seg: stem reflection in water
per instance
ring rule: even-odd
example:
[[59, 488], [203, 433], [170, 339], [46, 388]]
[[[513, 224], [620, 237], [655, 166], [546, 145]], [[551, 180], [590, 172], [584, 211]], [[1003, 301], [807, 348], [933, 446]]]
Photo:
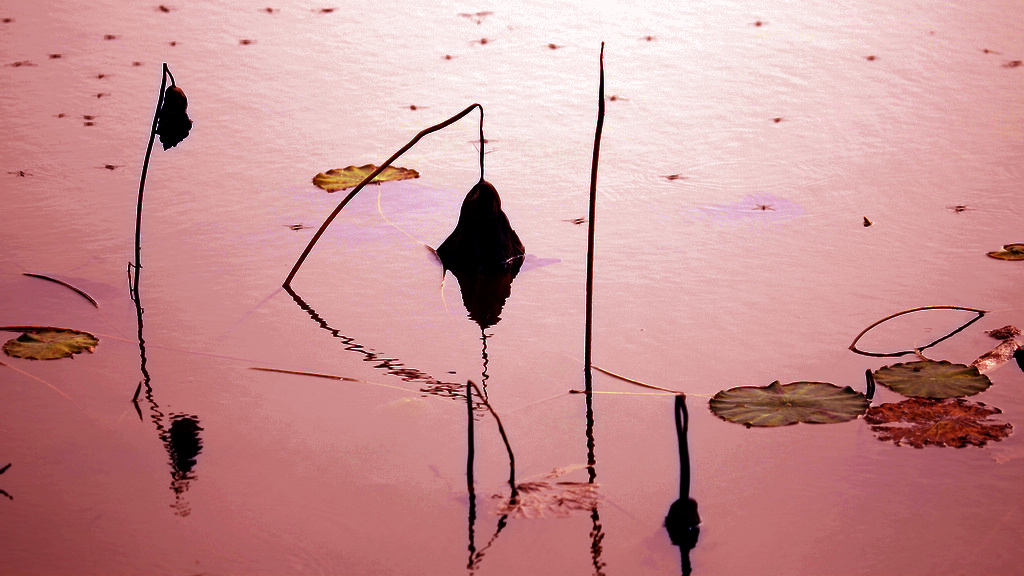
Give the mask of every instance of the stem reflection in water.
[[692, 572], [692, 566], [690, 562], [689, 553], [696, 545], [700, 533], [699, 525], [701, 521], [699, 516], [697, 503], [690, 495], [690, 468], [687, 435], [688, 427], [688, 414], [685, 401], [685, 395], [681, 394], [675, 397], [674, 412], [679, 449], [680, 471], [680, 497], [671, 505], [665, 521], [665, 526], [673, 544], [680, 548], [682, 575], [689, 576]]
[[197, 416], [189, 414], [164, 414], [156, 402], [150, 374], [148, 370], [144, 334], [143, 309], [140, 296], [141, 258], [141, 227], [144, 187], [154, 141], [159, 129], [158, 124], [163, 112], [166, 82], [169, 77], [173, 89], [174, 80], [166, 64], [163, 64], [160, 93], [145, 157], [140, 182], [135, 237], [135, 262], [128, 264], [129, 291], [137, 313], [137, 331], [140, 353], [140, 370], [143, 378], [137, 388], [133, 402], [141, 421], [142, 412], [138, 404], [139, 393], [144, 387], [146, 400], [149, 405], [150, 417], [158, 433], [158, 437], [169, 455], [172, 479], [170, 488], [175, 495], [175, 501], [172, 507], [177, 515], [184, 517], [190, 515], [191, 509], [184, 497], [191, 481], [197, 479], [193, 471], [197, 463], [197, 458], [202, 449], [202, 440], [199, 434], [202, 430]]

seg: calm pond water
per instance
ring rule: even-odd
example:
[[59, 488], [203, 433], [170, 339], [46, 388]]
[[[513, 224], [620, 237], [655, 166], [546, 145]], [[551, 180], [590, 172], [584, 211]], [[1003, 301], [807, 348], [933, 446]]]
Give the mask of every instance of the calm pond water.
[[[981, 448], [912, 448], [879, 441], [865, 422], [750, 430], [709, 412], [707, 398], [730, 387], [816, 379], [864, 390], [864, 371], [891, 363], [847, 350], [857, 333], [883, 316], [921, 305], [959, 305], [992, 311], [928, 355], [967, 364], [995, 345], [983, 331], [1024, 321], [1023, 267], [984, 255], [1024, 238], [1024, 10], [1018, 0], [927, 2], [811, 1], [603, 4], [564, 2], [322, 4], [291, 1], [258, 6], [223, 0], [158, 5], [56, 0], [0, 5], [0, 224], [0, 325], [68, 326], [100, 337], [94, 353], [52, 362], [2, 357], [0, 395], [0, 496], [0, 574], [678, 574], [688, 562], [696, 575], [1018, 574], [1024, 525], [1024, 374], [1010, 364], [991, 374], [994, 385], [975, 399], [1000, 409], [1018, 432]], [[318, 171], [385, 160], [419, 131], [477, 102], [485, 108], [486, 171], [529, 254], [494, 325], [482, 329], [466, 316], [459, 285], [421, 245], [437, 246], [454, 227], [462, 199], [478, 177], [475, 114], [423, 140], [395, 164], [419, 170], [420, 178], [365, 189], [348, 205], [317, 245], [286, 293], [280, 284], [315, 230], [342, 198], [309, 184]], [[675, 396], [596, 372], [588, 402], [583, 369], [587, 227], [571, 221], [586, 217], [602, 40], [608, 96], [598, 182], [592, 361], [604, 370], [687, 395], [690, 490], [703, 521], [693, 551], [673, 546], [663, 522], [681, 487]], [[164, 61], [188, 97], [193, 133], [175, 149], [154, 151], [148, 174], [142, 230], [143, 347], [125, 268], [132, 259], [138, 184]], [[864, 347], [890, 351], [921, 345], [960, 325], [966, 314], [946, 311], [905, 317], [869, 334]], [[514, 456], [515, 481], [534, 490], [521, 514], [502, 514], [511, 472], [503, 433]], [[478, 398], [467, 411], [465, 382], [484, 386], [502, 428]], [[91, 294], [98, 308], [63, 286], [24, 275], [26, 271], [56, 277]], [[902, 398], [880, 387], [875, 404]]]

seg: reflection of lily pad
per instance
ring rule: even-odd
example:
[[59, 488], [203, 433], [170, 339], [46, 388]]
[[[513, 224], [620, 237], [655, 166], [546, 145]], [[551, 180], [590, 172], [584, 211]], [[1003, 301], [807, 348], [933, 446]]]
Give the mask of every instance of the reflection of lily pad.
[[1024, 260], [1024, 243], [1014, 243], [1012, 244], [1004, 245], [1003, 250], [999, 251], [988, 252], [987, 255], [994, 258], [1006, 260]]
[[17, 338], [8, 341], [3, 345], [3, 349], [6, 354], [13, 357], [44, 360], [64, 358], [86, 351], [91, 351], [98, 343], [98, 339], [88, 333], [69, 329], [41, 329], [27, 331]]
[[[324, 173], [318, 173], [313, 179], [313, 184], [329, 192], [355, 187], [378, 168], [375, 164], [369, 164], [358, 167], [350, 166], [343, 169], [332, 169]], [[419, 177], [418, 171], [400, 167], [388, 166], [373, 179], [372, 183], [402, 180]]]
[[926, 445], [960, 447], [969, 445], [982, 446], [990, 440], [998, 441], [1011, 433], [1012, 425], [988, 420], [991, 415], [1002, 413], [999, 409], [959, 398], [951, 400], [939, 400], [919, 398], [912, 398], [901, 402], [869, 407], [864, 420], [869, 422], [880, 440], [886, 441], [890, 440], [899, 445], [906, 443], [916, 448], [922, 448]]
[[988, 388], [991, 384], [990, 379], [979, 372], [978, 367], [952, 363], [945, 361], [932, 361], [931, 360], [896, 364], [880, 368], [873, 373], [877, 382], [905, 396], [930, 398], [953, 398], [976, 394]]
[[870, 403], [865, 396], [849, 387], [841, 388], [833, 384], [818, 382], [794, 382], [783, 386], [777, 381], [765, 387], [746, 386], [720, 391], [710, 401], [710, 410], [723, 419], [749, 426], [785, 426], [799, 422], [812, 423], [836, 423], [851, 420], [864, 413]]

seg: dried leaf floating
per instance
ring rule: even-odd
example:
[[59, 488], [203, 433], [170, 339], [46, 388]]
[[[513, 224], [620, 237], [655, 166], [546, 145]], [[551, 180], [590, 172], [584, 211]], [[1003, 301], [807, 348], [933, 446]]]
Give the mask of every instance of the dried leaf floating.
[[897, 446], [907, 444], [916, 448], [922, 448], [927, 445], [956, 447], [960, 448], [968, 445], [983, 446], [990, 440], [997, 441], [1009, 435], [1012, 430], [1011, 424], [991, 421], [990, 416], [1001, 413], [999, 409], [979, 403], [972, 403], [960, 398], [945, 401], [919, 398], [912, 398], [898, 403], [889, 403], [869, 408], [865, 418], [881, 441], [894, 441]]
[[[351, 166], [341, 169], [331, 169], [324, 173], [318, 173], [312, 180], [313, 184], [329, 192], [333, 192], [355, 187], [379, 167], [373, 164], [367, 164], [359, 167]], [[420, 177], [416, 170], [399, 167], [387, 166], [382, 172], [373, 179], [371, 183], [378, 183], [388, 181], [396, 181]]]
[[8, 356], [36, 360], [49, 360], [69, 357], [84, 351], [92, 352], [98, 341], [96, 337], [86, 332], [68, 329], [50, 328], [26, 328], [18, 338], [7, 341], [3, 346], [3, 350]]
[[900, 363], [880, 368], [873, 373], [876, 382], [906, 396], [941, 399], [968, 396], [984, 391], [991, 385], [990, 379], [979, 372], [978, 367], [951, 363], [947, 361], [936, 361], [927, 360], [905, 363]]
[[192, 122], [187, 115], [187, 99], [183, 91], [176, 86], [172, 85], [166, 89], [162, 105], [159, 111], [157, 133], [165, 150], [175, 146], [187, 137], [192, 126]]
[[783, 385], [776, 381], [766, 387], [744, 386], [721, 391], [710, 400], [709, 405], [713, 413], [726, 420], [749, 426], [770, 427], [791, 425], [799, 422], [810, 423], [837, 423], [852, 420], [864, 413], [870, 403], [865, 396], [849, 387], [839, 387], [833, 384], [820, 382], [795, 382]]
[[1004, 260], [1024, 260], [1024, 243], [1011, 243], [1013, 244], [1004, 245], [1003, 250], [999, 251], [988, 252], [987, 255], [993, 258]]

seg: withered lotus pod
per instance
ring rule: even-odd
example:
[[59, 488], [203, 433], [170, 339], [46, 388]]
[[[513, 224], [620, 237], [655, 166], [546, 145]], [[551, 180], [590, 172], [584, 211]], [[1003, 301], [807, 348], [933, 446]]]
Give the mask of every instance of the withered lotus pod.
[[163, 102], [158, 117], [157, 133], [163, 146], [164, 150], [175, 146], [187, 137], [192, 126], [192, 122], [187, 115], [187, 99], [182, 89], [172, 85], [166, 89]]

